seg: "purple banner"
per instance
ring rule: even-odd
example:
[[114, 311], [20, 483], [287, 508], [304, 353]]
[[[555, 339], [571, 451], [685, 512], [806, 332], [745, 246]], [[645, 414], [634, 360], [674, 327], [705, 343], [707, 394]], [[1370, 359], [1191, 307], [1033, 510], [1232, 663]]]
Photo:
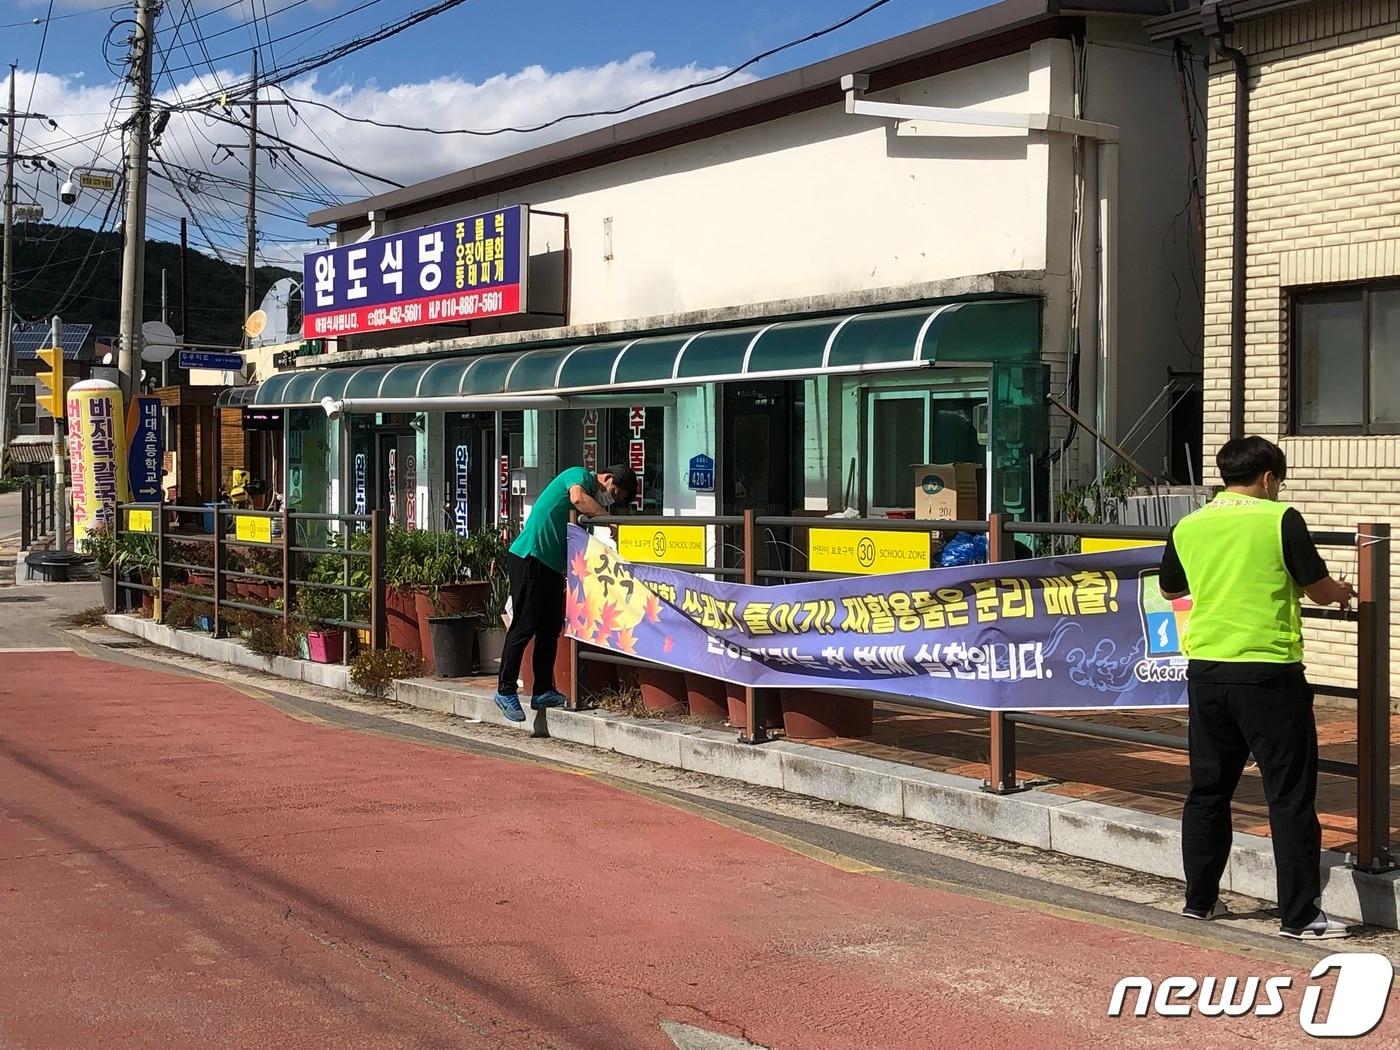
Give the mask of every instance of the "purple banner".
[[626, 562], [608, 545], [571, 524], [567, 573], [567, 634], [580, 641], [626, 655], [744, 685], [760, 687], [856, 688], [938, 700], [985, 710], [1072, 710], [1184, 706], [1186, 660], [1180, 648], [1191, 599], [1164, 600], [1157, 587], [1160, 547], [764, 587], [726, 583], [662, 567]]

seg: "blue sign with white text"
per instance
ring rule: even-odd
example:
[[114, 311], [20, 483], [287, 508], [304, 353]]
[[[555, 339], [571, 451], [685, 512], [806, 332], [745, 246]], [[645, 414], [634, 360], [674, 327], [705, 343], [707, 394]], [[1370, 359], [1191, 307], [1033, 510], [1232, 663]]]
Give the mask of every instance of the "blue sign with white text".
[[712, 491], [714, 487], [714, 459], [702, 453], [691, 458], [689, 462], [688, 477], [688, 488], [697, 491]]
[[163, 470], [163, 452], [161, 402], [157, 397], [139, 396], [132, 400], [128, 410], [127, 430], [128, 452], [128, 476], [133, 500], [140, 502], [160, 501]]
[[178, 356], [179, 367], [187, 369], [208, 369], [229, 372], [241, 372], [245, 364], [243, 357], [239, 354], [202, 351], [181, 350]]

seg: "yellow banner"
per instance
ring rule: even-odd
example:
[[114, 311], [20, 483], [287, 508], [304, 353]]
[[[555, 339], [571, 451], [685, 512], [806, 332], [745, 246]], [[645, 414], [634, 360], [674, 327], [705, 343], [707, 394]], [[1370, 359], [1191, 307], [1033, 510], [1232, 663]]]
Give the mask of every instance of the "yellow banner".
[[235, 535], [238, 540], [244, 541], [270, 543], [272, 538], [271, 531], [272, 518], [247, 515], [235, 515]]
[[618, 531], [618, 552], [627, 560], [640, 563], [694, 566], [707, 565], [706, 527], [702, 526], [674, 525], [657, 526], [641, 525], [620, 525]]
[[930, 533], [828, 528], [812, 528], [809, 534], [809, 570], [815, 572], [862, 574], [884, 574], [930, 568]]
[[1129, 549], [1142, 548], [1162, 545], [1162, 541], [1150, 540], [1118, 539], [1112, 539], [1089, 537], [1082, 537], [1081, 542], [1081, 554], [1103, 553]]
[[129, 501], [125, 431], [121, 395], [115, 384], [98, 380], [86, 380], [72, 386], [67, 395], [68, 437], [75, 549], [81, 550], [82, 541], [93, 528], [115, 521], [117, 503]]
[[128, 511], [128, 520], [127, 525], [128, 531], [142, 533], [150, 533], [154, 531], [153, 512], [149, 510], [134, 510]]

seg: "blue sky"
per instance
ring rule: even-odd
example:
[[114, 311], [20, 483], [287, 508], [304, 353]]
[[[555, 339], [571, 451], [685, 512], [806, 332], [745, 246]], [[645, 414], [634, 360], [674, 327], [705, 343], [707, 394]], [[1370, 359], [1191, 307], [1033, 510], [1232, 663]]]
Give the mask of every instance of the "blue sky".
[[[764, 50], [841, 20], [869, 0], [808, 0], [800, 5], [713, 0], [702, 5], [619, 0], [584, 5], [573, 0], [470, 0], [459, 7], [285, 86], [291, 97], [331, 103], [347, 113], [389, 122], [477, 128], [534, 123], [573, 111], [610, 108], [717, 73]], [[120, 136], [111, 130], [110, 105], [118, 90], [131, 5], [113, 8], [108, 0], [54, 0], [46, 41], [43, 25], [13, 24], [47, 16], [50, 0], [6, 0], [0, 4], [0, 60], [19, 63], [21, 108], [34, 88], [33, 107], [60, 121], [58, 132], [33, 122], [23, 127], [25, 148], [51, 154], [63, 169], [82, 164], [113, 166], [120, 160]], [[166, 0], [158, 25], [157, 96], [168, 101], [204, 97], [246, 76], [255, 44], [264, 69], [316, 54], [426, 6], [431, 0]], [[174, 116], [159, 152], [166, 166], [152, 182], [151, 236], [171, 240], [181, 214], [194, 214], [196, 247], [240, 258], [243, 160], [218, 150], [219, 144], [246, 141], [246, 133], [199, 113]], [[285, 109], [263, 108], [263, 129], [376, 174], [407, 184], [596, 126], [604, 119], [571, 122], [544, 134], [489, 138], [428, 136], [366, 127], [302, 103], [295, 118]], [[306, 212], [333, 201], [360, 198], [389, 187], [301, 153], [296, 163], [262, 164], [261, 251], [268, 260], [292, 261], [316, 235], [303, 223]], [[771, 75], [982, 6], [977, 0], [890, 0], [882, 8], [830, 36], [772, 58], [745, 76]], [[30, 199], [44, 203], [53, 222], [101, 225], [106, 203], [93, 193], [66, 209], [56, 199], [58, 175], [28, 176]]]

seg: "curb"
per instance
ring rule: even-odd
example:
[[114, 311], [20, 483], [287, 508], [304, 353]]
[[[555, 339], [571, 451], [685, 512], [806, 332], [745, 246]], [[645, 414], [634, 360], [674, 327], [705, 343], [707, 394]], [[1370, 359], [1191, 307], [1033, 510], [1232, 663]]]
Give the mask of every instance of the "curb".
[[[978, 780], [790, 741], [755, 746], [739, 744], [733, 732], [616, 715], [598, 710], [533, 712], [524, 724], [505, 720], [488, 693], [448, 685], [442, 680], [421, 678], [396, 681], [394, 699], [406, 705], [608, 750], [646, 761], [883, 813], [1172, 879], [1182, 879], [1179, 820], [1033, 790], [1005, 796], [983, 792]], [[158, 646], [355, 694], [346, 668], [278, 657], [268, 659], [249, 652], [241, 644], [177, 630], [134, 616], [108, 615], [107, 624]], [[1346, 868], [1346, 855], [1323, 851], [1323, 908], [1333, 917], [1393, 929], [1400, 928], [1400, 871], [1376, 876]], [[1270, 838], [1237, 833], [1221, 888], [1266, 901], [1276, 901], [1275, 870]]]

